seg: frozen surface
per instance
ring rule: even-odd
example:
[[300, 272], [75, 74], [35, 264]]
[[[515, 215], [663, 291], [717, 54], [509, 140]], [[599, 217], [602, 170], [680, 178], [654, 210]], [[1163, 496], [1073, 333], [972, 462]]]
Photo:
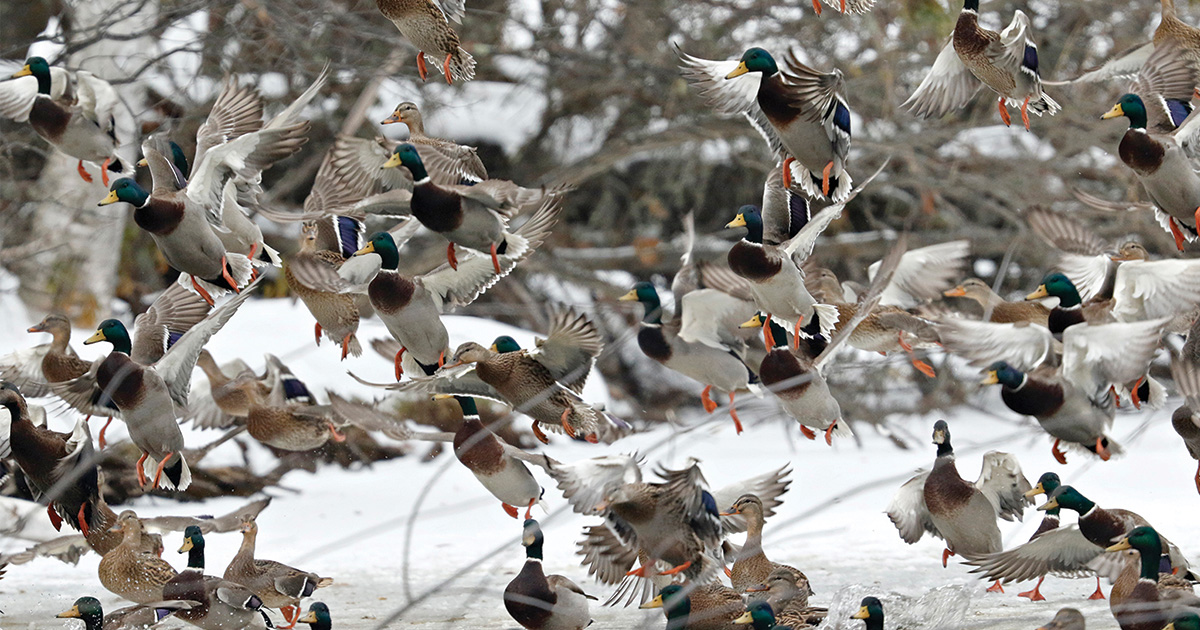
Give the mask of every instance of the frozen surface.
[[[1014, 595], [1032, 583], [993, 595], [961, 565], [940, 566], [941, 542], [927, 538], [912, 546], [903, 543], [883, 512], [895, 488], [935, 456], [928, 438], [935, 417], [892, 418], [894, 428], [916, 447], [905, 451], [867, 426], [855, 426], [861, 445], [847, 440], [832, 447], [799, 439], [793, 423], [763, 420], [776, 415], [763, 403], [747, 403], [740, 413], [748, 431], [737, 437], [727, 416], [707, 418], [685, 413], [685, 427], [664, 427], [605, 448], [553, 438], [546, 452], [562, 461], [636, 449], [653, 461], [677, 466], [696, 456], [714, 487], [791, 463], [793, 483], [779, 514], [767, 522], [765, 546], [769, 557], [804, 569], [816, 592], [814, 603], [831, 606], [835, 618], [828, 627], [860, 628], [862, 623], [845, 620], [865, 594], [885, 595], [889, 618], [910, 627], [1018, 629], [1036, 627], [1048, 621], [1059, 607], [1070, 605], [1085, 611], [1089, 628], [1116, 629], [1106, 602], [1086, 601], [1092, 581], [1048, 578], [1042, 588], [1048, 602], [1031, 603]], [[276, 500], [260, 517], [259, 554], [335, 578], [335, 584], [316, 593], [332, 609], [336, 628], [375, 628], [397, 615], [392, 628], [515, 628], [500, 601], [503, 588], [523, 563], [519, 522], [510, 519], [465, 469], [445, 454], [430, 464], [411, 457], [354, 470], [322, 468], [316, 474], [294, 471], [272, 493]], [[1200, 522], [1195, 517], [1194, 467], [1169, 425], [1169, 410], [1119, 415], [1114, 434], [1128, 450], [1126, 457], [1100, 464], [1071, 453], [1066, 467], [1053, 463], [1045, 435], [1003, 410], [995, 390], [977, 394], [981, 404], [999, 415], [967, 409], [948, 417], [963, 477], [975, 478], [983, 452], [997, 447], [1017, 454], [1030, 481], [1051, 468], [1102, 506], [1131, 508], [1146, 517], [1193, 558], [1200, 554]], [[362, 358], [339, 363], [332, 346], [313, 347], [310, 316], [286, 300], [249, 302], [210, 346], [219, 361], [239, 355], [258, 368], [264, 349], [280, 354], [319, 396], [325, 390], [371, 395], [345, 375], [347, 367], [368, 378], [386, 379], [391, 367], [368, 350]], [[75, 567], [45, 558], [11, 568], [0, 584], [0, 628], [65, 628], [79, 623], [52, 618], [81, 595], [95, 595], [110, 609], [121, 604], [97, 582], [97, 555], [88, 555]], [[588, 579], [573, 551], [582, 526], [595, 521], [571, 513], [552, 486], [546, 495], [552, 514], [539, 516], [546, 534], [546, 568], [571, 578], [602, 600], [609, 591]], [[25, 313], [8, 295], [0, 294], [0, 350], [38, 342], [23, 330], [41, 315]], [[199, 504], [147, 498], [132, 505], [141, 514], [222, 514], [246, 500], [229, 498]], [[661, 611], [593, 607], [594, 628], [662, 628]], [[449, 317], [454, 344], [464, 339], [464, 331], [485, 342], [510, 329], [472, 318]], [[239, 533], [210, 536], [208, 547], [209, 572], [220, 574], [240, 543]], [[1001, 524], [1007, 546], [1025, 541], [1036, 527], [1041, 514], [1029, 509], [1024, 523]], [[185, 559], [174, 552], [182, 538], [173, 533], [164, 556], [181, 569]], [[366, 322], [363, 341], [383, 332], [378, 322]], [[217, 434], [188, 432], [189, 444], [201, 444]], [[588, 396], [603, 401], [604, 385], [595, 379]], [[51, 425], [63, 430], [71, 419], [52, 416]], [[91, 354], [100, 349], [80, 345], [76, 334], [75, 348]], [[255, 451], [253, 460], [266, 467], [270, 461]], [[5, 538], [5, 550], [23, 545]]]

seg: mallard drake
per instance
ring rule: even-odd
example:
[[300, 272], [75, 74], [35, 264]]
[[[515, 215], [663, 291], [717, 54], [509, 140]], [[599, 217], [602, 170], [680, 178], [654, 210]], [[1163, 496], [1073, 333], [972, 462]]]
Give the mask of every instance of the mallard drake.
[[103, 341], [112, 344], [113, 350], [95, 369], [95, 381], [102, 391], [121, 411], [131, 438], [143, 454], [137, 464], [139, 482], [144, 486], [148, 477], [152, 479], [153, 487], [183, 490], [191, 483], [191, 473], [182, 455], [183, 437], [176, 420], [186, 408], [192, 372], [200, 350], [216, 332], [220, 330], [250, 295], [252, 286], [224, 304], [181, 336], [153, 366], [141, 365], [131, 357], [132, 346], [127, 330], [118, 320], [103, 321], [96, 333], [83, 343], [88, 344]]
[[1052, 451], [1056, 460], [1065, 464], [1065, 455], [1058, 449], [1062, 442], [1083, 448], [1105, 459], [1122, 450], [1109, 435], [1114, 415], [1114, 399], [1110, 392], [1112, 386], [1133, 381], [1144, 375], [1158, 347], [1165, 319], [1096, 325], [1083, 323], [1072, 326], [1063, 333], [1061, 359], [1055, 350], [1057, 344], [1049, 329], [1028, 324], [996, 324], [949, 318], [940, 325], [941, 342], [948, 351], [966, 358], [976, 365], [987, 365], [983, 385], [1002, 384], [1001, 396], [1005, 404], [1016, 413], [1034, 416], [1045, 431], [1056, 439]]
[[109, 194], [99, 205], [126, 202], [135, 207], [134, 222], [149, 233], [170, 265], [181, 272], [178, 282], [192, 289], [212, 305], [214, 297], [241, 290], [254, 276], [251, 260], [242, 254], [228, 251], [216, 233], [227, 229], [222, 222], [222, 202], [230, 176], [255, 181], [262, 170], [299, 150], [306, 140], [309, 123], [299, 117], [300, 110], [315, 97], [329, 75], [326, 69], [302, 95], [260, 130], [248, 133], [208, 149], [198, 158], [190, 180], [180, 189], [177, 170], [155, 141], [143, 143], [143, 151], [154, 181], [152, 192], [145, 191], [131, 178], [120, 178], [112, 183]]
[[781, 623], [777, 625], [774, 611], [771, 605], [763, 600], [749, 604], [745, 613], [732, 622], [737, 625], [749, 625], [756, 630], [796, 630], [795, 628]]
[[434, 399], [451, 398], [456, 400], [463, 415], [463, 423], [454, 436], [454, 454], [459, 461], [472, 472], [478, 481], [501, 502], [506, 513], [513, 518], [518, 518], [518, 506], [526, 507], [525, 518], [530, 519], [533, 505], [540, 502], [544, 509], [546, 505], [541, 501], [544, 491], [525, 464], [507, 453], [499, 439], [483, 425], [473, 397], [456, 395], [438, 394]]
[[[918, 474], [902, 486], [887, 509], [887, 514], [906, 543], [913, 544], [926, 532], [946, 540], [947, 546], [941, 557], [944, 567], [950, 555], [961, 555], [970, 560], [1003, 550], [997, 518], [1021, 520], [1023, 509], [1032, 502], [1024, 494], [1033, 488], [1024, 476], [1015, 457], [1010, 454], [994, 451], [985, 453], [980, 478], [973, 484], [961, 478], [957, 470], [948, 424], [940, 419], [934, 425], [933, 442], [939, 447], [932, 472]], [[1003, 590], [998, 579], [988, 591]]]
[[390, 116], [382, 121], [381, 124], [405, 123], [409, 130], [408, 142], [418, 147], [422, 160], [428, 171], [433, 183], [443, 186], [478, 182], [488, 179], [487, 171], [479, 157], [475, 147], [457, 144], [448, 140], [426, 135], [421, 113], [413, 102], [403, 102], [398, 105]]
[[1132, 556], [1126, 560], [1126, 566], [1114, 583], [1109, 597], [1110, 609], [1122, 630], [1149, 630], [1153, 628], [1162, 628], [1168, 621], [1171, 604], [1160, 595], [1159, 568], [1162, 543], [1154, 528], [1141, 526], [1132, 530], [1106, 549], [1109, 553], [1135, 549], [1138, 553], [1137, 562]]
[[[1184, 402], [1172, 413], [1172, 426], [1183, 441], [1190, 457], [1200, 462], [1200, 370], [1193, 359], [1185, 352], [1172, 357], [1171, 370], [1178, 394], [1184, 398]], [[1198, 493], [1200, 491], [1200, 463], [1194, 479]]]
[[851, 116], [845, 97], [845, 86], [842, 71], [820, 72], [800, 62], [795, 49], [790, 49], [782, 59], [782, 67], [768, 51], [756, 47], [748, 49], [738, 60], [713, 61], [690, 56], [678, 50], [684, 75], [719, 112], [732, 115], [741, 114], [762, 134], [772, 152], [783, 161], [782, 174], [784, 188], [790, 188], [793, 177], [792, 163], [800, 163], [798, 183], [809, 196], [826, 197], [837, 203], [847, 200], [854, 184], [846, 168], [851, 140]]
[[1047, 319], [1048, 328], [1054, 335], [1059, 336], [1070, 326], [1090, 321], [1102, 323], [1111, 319], [1111, 301], [1096, 303], [1085, 305], [1074, 283], [1062, 272], [1053, 272], [1046, 275], [1035, 290], [1026, 295], [1026, 300], [1034, 300], [1049, 297], [1058, 298], [1059, 302], [1051, 309]]
[[261, 599], [263, 606], [280, 610], [289, 625], [280, 628], [293, 628], [300, 618], [300, 599], [311, 596], [317, 588], [331, 585], [334, 579], [321, 577], [314, 573], [307, 572], [270, 560], [256, 559], [255, 546], [258, 530], [256, 522], [253, 518], [244, 521], [241, 528], [243, 540], [236, 554], [224, 572], [224, 580], [245, 586]]
[[560, 575], [546, 575], [543, 571], [543, 534], [536, 520], [526, 519], [523, 526], [522, 544], [526, 550], [526, 560], [522, 569], [507, 586], [504, 593], [504, 604], [509, 615], [527, 630], [582, 630], [593, 622], [590, 616], [588, 600], [596, 598], [586, 593], [570, 579]]
[[807, 579], [797, 579], [797, 575], [786, 566], [773, 570], [768, 576], [766, 582], [746, 589], [746, 593], [750, 602], [764, 601], [770, 605], [777, 621], [781, 625], [793, 628], [800, 628], [819, 625], [827, 616], [828, 608], [808, 606], [808, 597], [812, 595]]
[[1200, 616], [1193, 612], [1184, 612], [1176, 615], [1170, 624], [1165, 625], [1163, 630], [1200, 630]]
[[1025, 129], [1030, 129], [1029, 113], [1054, 115], [1060, 108], [1059, 104], [1043, 91], [1040, 77], [1037, 46], [1032, 39], [1032, 28], [1029, 18], [1024, 12], [1017, 10], [1010, 24], [1000, 33], [980, 27], [978, 23], [979, 0], [965, 0], [949, 42], [941, 50], [930, 71], [909, 99], [902, 105], [921, 118], [940, 117], [951, 111], [962, 108], [974, 95], [980, 82], [999, 95], [999, 112], [1005, 125], [1012, 124], [1007, 107], [1019, 107]]
[[1051, 621], [1036, 630], [1085, 630], [1086, 626], [1085, 619], [1082, 613], [1076, 609], [1072, 608], [1062, 608], [1057, 612], [1055, 616]]
[[394, 360], [397, 381], [404, 372], [404, 354], [410, 355], [408, 369], [429, 376], [446, 363], [449, 337], [440, 317], [447, 303], [453, 306], [466, 306], [509, 273], [539, 247], [557, 221], [561, 206], [557, 199], [548, 198], [527, 222], [506, 237], [507, 249], [494, 257], [490, 265], [485, 257], [470, 254], [455, 266], [443, 265], [425, 274], [408, 277], [399, 271], [400, 256], [395, 237], [389, 232], [379, 232], [333, 275], [331, 266], [322, 269], [326, 285], [367, 295], [376, 313], [401, 346]]
[[134, 512], [126, 510], [119, 514], [116, 527], [122, 534], [122, 542], [102, 557], [98, 566], [98, 574], [101, 584], [111, 592], [128, 600], [143, 604], [169, 599], [201, 600], [165, 593], [162, 587], [178, 575], [171, 565], [156, 555], [143, 550], [144, 526]]
[[465, 0], [375, 0], [380, 12], [395, 25], [402, 35], [418, 48], [417, 61], [418, 72], [423, 81], [427, 78], [426, 56], [436, 64], [441, 63], [447, 84], [452, 84], [453, 80], [468, 81], [475, 77], [476, 60], [461, 47], [458, 35], [451, 26], [450, 22], [460, 23], [465, 13]]
[[189, 526], [184, 532], [184, 541], [178, 553], [188, 553], [187, 568], [161, 586], [161, 597], [165, 599], [179, 599], [199, 602], [199, 606], [177, 612], [176, 617], [207, 630], [230, 630], [264, 626], [266, 618], [260, 609], [263, 605], [262, 599], [249, 588], [225, 579], [204, 575], [205, 559], [205, 541], [199, 526]]
[[718, 407], [711, 397], [712, 389], [727, 393], [729, 398], [729, 410], [738, 434], [743, 428], [734, 404], [737, 391], [748, 391], [758, 380], [757, 374], [744, 362], [744, 343], [730, 332], [747, 309], [752, 313], [754, 306], [716, 289], [697, 289], [677, 298], [679, 306], [677, 317], [667, 324], [662, 321], [662, 307], [656, 288], [650, 282], [639, 282], [618, 300], [640, 302], [644, 312], [637, 339], [639, 347], [645, 355], [665, 366], [705, 385], [701, 398], [705, 410], [710, 414]]
[[[745, 517], [747, 536], [742, 548], [736, 555], [731, 571], [730, 577], [733, 588], [739, 592], [744, 592], [750, 587], [764, 583], [773, 571], [782, 569], [791, 573], [795, 581], [802, 581], [804, 590], [809, 591], [807, 577], [799, 570], [787, 565], [770, 561], [762, 550], [762, 530], [765, 522], [763, 505], [761, 499], [751, 493], [740, 497], [722, 516], [737, 514]], [[807, 601], [807, 592], [803, 598]]]
[[108, 172], [121, 173], [126, 169], [118, 156], [114, 114], [120, 100], [112, 85], [89, 72], [77, 71], [74, 75], [75, 96], [68, 93], [69, 74], [62, 69], [50, 67], [43, 57], [31, 57], [11, 79], [0, 83], [0, 115], [20, 123], [28, 122], [35, 132], [61, 152], [79, 160], [77, 171], [87, 183], [93, 180], [82, 164], [85, 160], [100, 165], [103, 184], [109, 186]]
[[28, 481], [35, 500], [47, 501], [50, 519], [56, 530], [60, 528], [63, 520], [87, 536], [99, 498], [98, 468], [85, 418], [78, 420], [72, 433], [58, 433], [32, 423], [27, 404], [16, 385], [0, 381], [0, 407], [7, 411], [7, 418], [0, 418], [0, 433], [6, 437], [0, 443], [0, 457], [14, 459]]
[[550, 207], [556, 207], [556, 199], [568, 190], [564, 187], [533, 189], [521, 187], [511, 181], [491, 179], [469, 186], [440, 186], [431, 180], [416, 145], [405, 143], [397, 146], [383, 166], [384, 170], [401, 166], [409, 171], [412, 181], [411, 214], [427, 228], [442, 235], [449, 241], [447, 257], [451, 267], [457, 269], [456, 244], [484, 252], [490, 252], [497, 275], [501, 274], [499, 256], [520, 248], [520, 239], [508, 231], [510, 221], [521, 212], [541, 212]]
[[322, 602], [315, 602], [310, 605], [309, 611], [303, 616], [298, 619], [299, 622], [308, 624], [312, 630], [331, 630], [332, 625], [330, 611], [327, 605]]
[[[1060, 527], [1060, 508], [1054, 507], [1046, 510], [1039, 526], [1027, 543], [966, 563], [978, 566], [972, 573], [983, 573], [988, 580], [1001, 580], [1006, 583], [1037, 578], [1038, 582], [1032, 590], [1017, 594], [1021, 597], [1026, 597], [1033, 601], [1045, 601], [1039, 589], [1047, 574], [1051, 573], [1063, 577], [1079, 577], [1096, 573], [1096, 589], [1087, 599], [1105, 599], [1100, 587], [1098, 566], [1093, 563], [1102, 551], [1082, 536], [1077, 526]], [[1042, 494], [1050, 495], [1062, 485], [1058, 475], [1048, 471], [1040, 477], [1037, 484], [1025, 496], [1031, 499]]]
[[665, 586], [655, 598], [639, 606], [642, 609], [663, 608], [667, 621], [667, 628], [673, 630], [736, 630], [740, 627], [734, 621], [741, 617], [744, 606], [740, 595], [735, 591], [716, 582], [693, 582], [682, 584], [670, 584]]
[[[1105, 509], [1085, 497], [1076, 488], [1065, 484], [1049, 495], [1047, 502], [1036, 509], [1044, 511], [1056, 508], [1068, 509], [1079, 513], [1078, 527], [1081, 534], [1095, 546], [1105, 550], [1114, 540], [1129, 533], [1136, 528], [1150, 525], [1144, 518], [1134, 512], [1122, 509]], [[1162, 546], [1160, 556], [1168, 556], [1172, 566], [1185, 569], [1190, 566], [1187, 560], [1173, 543], [1160, 535]], [[1154, 566], [1158, 566], [1157, 557]]]
[[763, 222], [761, 212], [752, 206], [743, 206], [733, 220], [726, 224], [726, 228], [747, 227], [747, 235], [732, 246], [727, 256], [730, 268], [738, 275], [750, 281], [755, 304], [769, 319], [776, 318], [792, 325], [794, 336], [803, 327], [817, 321], [821, 333], [828, 335], [837, 321], [837, 309], [829, 305], [818, 304], [805, 288], [803, 272], [796, 259], [804, 259], [810, 254], [818, 236], [841, 212], [843, 206], [839, 204], [825, 208], [808, 222], [794, 237], [779, 245], [765, 243], [763, 237]]
[[859, 610], [851, 616], [851, 619], [859, 619], [864, 620], [864, 626], [865, 630], [883, 630], [884, 626], [884, 613], [882, 603], [878, 598], [871, 596], [867, 596], [861, 601]]
[[143, 630], [155, 626], [178, 610], [186, 610], [198, 605], [196, 602], [184, 601], [161, 601], [122, 608], [105, 615], [101, 603], [95, 597], [79, 597], [70, 609], [56, 614], [56, 618], [77, 618], [83, 620], [85, 630]]
[[1048, 326], [1050, 310], [1040, 303], [1028, 301], [1010, 302], [994, 292], [988, 284], [977, 278], [968, 278], [955, 287], [944, 292], [945, 297], [963, 297], [979, 303], [983, 308], [985, 321], [996, 323], [1018, 323], [1025, 322], [1042, 326]]

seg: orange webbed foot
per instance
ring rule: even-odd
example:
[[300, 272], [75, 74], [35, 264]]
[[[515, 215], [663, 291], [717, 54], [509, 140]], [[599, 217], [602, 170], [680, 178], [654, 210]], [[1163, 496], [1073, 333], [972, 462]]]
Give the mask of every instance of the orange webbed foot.
[[531, 519], [532, 515], [532, 508], [536, 502], [536, 499], [531, 499], [529, 503], [525, 512], [525, 520]]
[[101, 450], [104, 450], [106, 446], [106, 440], [105, 436], [107, 428], [110, 426], [113, 421], [113, 417], [109, 417], [99, 433], [98, 440], [99, 446]]
[[816, 441], [816, 435], [814, 431], [801, 423], [800, 430], [803, 436], [808, 439]]
[[644, 578], [647, 577], [647, 569], [645, 565], [639, 567], [626, 573], [626, 576], [635, 576]]
[[196, 278], [193, 275], [190, 279], [193, 287], [197, 292], [206, 302], [211, 308], [215, 303], [211, 296], [198, 282]]
[[573, 439], [576, 437], [576, 431], [568, 422], [568, 418], [570, 415], [571, 410], [568, 406], [563, 412], [560, 418], [560, 422], [564, 430], [568, 436]]
[[322, 328], [321, 323], [317, 322], [314, 327], [315, 333], [315, 341], [317, 346], [319, 347], [321, 342], [322, 334]]
[[143, 465], [148, 456], [144, 451], [136, 464], [136, 470], [139, 486], [143, 488], [146, 486], [147, 480], [144, 474]]
[[942, 558], [943, 568], [947, 567], [948, 561], [948, 557], [952, 556], [957, 554], [948, 548], [943, 551]]
[[458, 262], [455, 251], [455, 245], [452, 241], [448, 246], [447, 251], [447, 258], [450, 265], [452, 269], [457, 270]]
[[53, 505], [47, 505], [47, 512], [52, 525], [57, 531], [61, 531], [62, 518], [57, 513]]
[[545, 433], [541, 430], [536, 420], [534, 420], [532, 424], [532, 431], [536, 439], [537, 439], [544, 444], [548, 444], [549, 440]]
[[102, 183], [106, 188], [110, 185], [110, 181], [108, 173], [108, 168], [112, 162], [112, 157], [105, 159], [102, 165], [101, 170]]
[[1000, 114], [1002, 120], [1006, 126], [1011, 126], [1011, 118], [1007, 110], [1004, 97], [1000, 97], [998, 107]]
[[453, 85], [452, 76], [450, 70], [450, 65], [452, 58], [452, 54], [447, 54], [443, 64], [443, 69], [445, 78], [448, 85]]
[[730, 410], [730, 415], [734, 422], [736, 433], [740, 435], [744, 429], [736, 410], [734, 406], [734, 401], [735, 393], [730, 391], [729, 395], [730, 403], [729, 402]]
[[507, 514], [514, 519], [519, 519], [519, 512], [517, 508], [506, 503], [502, 503], [502, 507]]
[[330, 421], [326, 419], [326, 423], [330, 432], [330, 438], [337, 442], [344, 442], [346, 439], [345, 435], [338, 431], [335, 425]]
[[85, 168], [82, 160], [78, 160], [77, 171], [80, 176], [85, 182], [91, 183], [95, 180], [90, 175]]
[[1029, 591], [1017, 593], [1019, 597], [1025, 597], [1033, 601], [1045, 601], [1045, 597], [1040, 594], [1040, 586], [1045, 579], [1043, 575], [1039, 580], [1035, 588]]
[[153, 481], [152, 489], [157, 488], [161, 479], [162, 474], [169, 460], [173, 456], [173, 452], [167, 452], [160, 461], [154, 476]]
[[1004, 590], [1001, 584], [1000, 580], [997, 580], [985, 590], [990, 593], [993, 592], [997, 592], [1004, 593]]
[[834, 164], [831, 160], [824, 168], [822, 172], [822, 195], [829, 196], [830, 176]]
[[1103, 444], [1103, 437], [1096, 437], [1096, 452], [1099, 457], [1104, 461], [1108, 461], [1111, 457], [1111, 452]]
[[407, 351], [405, 347], [402, 347], [397, 353], [394, 359], [394, 372], [396, 380], [400, 381], [403, 375], [402, 358], [403, 354]]
[[[1179, 252], [1184, 251], [1184, 245], [1186, 240], [1180, 228], [1176, 219], [1172, 217], [1169, 219], [1168, 224], [1176, 246]], [[1197, 214], [1200, 215], [1200, 208], [1197, 208]]]
[[1060, 444], [1060, 440], [1057, 438], [1052, 446], [1052, 455], [1057, 462], [1065, 466], [1067, 462], [1064, 452], [1059, 448]]
[[500, 264], [498, 258], [496, 243], [492, 243], [490, 247], [490, 252], [492, 261], [494, 266], [494, 270], [497, 275], [499, 275], [502, 273]]
[[427, 71], [423, 51], [418, 51], [417, 56], [417, 62], [418, 72], [421, 79], [425, 81], [427, 77]]
[[712, 413], [718, 406], [710, 397], [712, 385], [708, 385], [704, 389], [701, 396], [703, 407], [707, 413]]
[[691, 561], [687, 561], [687, 562], [667, 570], [660, 573], [660, 575], [675, 575], [680, 573], [688, 569], [693, 564]]
[[1099, 577], [1097, 575], [1096, 582], [1096, 588], [1094, 592], [1087, 598], [1090, 600], [1101, 600], [1106, 599], [1101, 589], [1101, 585]]
[[80, 526], [80, 530], [86, 538], [89, 533], [89, 526], [86, 520], [85, 514], [87, 503], [85, 502], [81, 504], [77, 517]]
[[341, 359], [343, 361], [347, 358], [351, 344], [351, 340], [354, 334], [353, 332], [346, 334], [342, 340]]
[[825, 430], [824, 435], [827, 445], [832, 446], [832, 433], [837, 427], [839, 421], [835, 421]]

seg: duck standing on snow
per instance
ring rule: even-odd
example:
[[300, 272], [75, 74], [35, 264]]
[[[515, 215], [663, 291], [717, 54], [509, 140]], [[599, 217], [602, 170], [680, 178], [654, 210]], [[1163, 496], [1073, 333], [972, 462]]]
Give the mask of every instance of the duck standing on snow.
[[263, 606], [279, 609], [289, 624], [280, 628], [293, 628], [300, 618], [300, 600], [311, 595], [318, 588], [333, 584], [333, 578], [323, 578], [314, 573], [302, 571], [275, 561], [258, 559], [254, 556], [258, 528], [254, 518], [247, 518], [242, 524], [243, 541], [238, 551], [224, 572], [224, 579], [251, 589], [262, 601]]
[[[1020, 520], [1024, 508], [1031, 502], [1024, 494], [1033, 488], [1022, 473], [1016, 458], [1010, 454], [993, 451], [985, 453], [981, 475], [974, 484], [962, 479], [957, 469], [948, 424], [940, 419], [934, 425], [933, 442], [938, 448], [933, 470], [916, 476], [902, 486], [887, 509], [887, 514], [899, 531], [902, 539], [909, 544], [915, 543], [926, 532], [945, 540], [947, 545], [942, 557], [944, 567], [950, 555], [962, 555], [969, 560], [1004, 549], [996, 518]], [[988, 591], [1003, 590], [998, 579]]]
[[504, 597], [504, 605], [510, 616], [528, 630], [581, 630], [591, 624], [588, 600], [596, 598], [587, 594], [571, 580], [561, 575], [546, 575], [543, 570], [543, 534], [536, 520], [528, 519], [523, 524], [522, 544], [526, 549], [526, 561], [522, 569], [506, 587]]
[[204, 575], [205, 559], [205, 542], [199, 526], [188, 526], [184, 532], [184, 541], [178, 553], [188, 553], [187, 568], [162, 586], [161, 593], [162, 598], [187, 600], [199, 602], [200, 606], [178, 612], [177, 617], [205, 630], [229, 630], [264, 627], [265, 615], [261, 612], [262, 600], [252, 591], [244, 586], [225, 579]]

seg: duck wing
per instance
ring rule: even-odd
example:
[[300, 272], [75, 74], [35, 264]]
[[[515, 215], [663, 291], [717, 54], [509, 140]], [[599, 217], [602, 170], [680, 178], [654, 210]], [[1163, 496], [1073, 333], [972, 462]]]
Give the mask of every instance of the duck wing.
[[1026, 506], [1033, 504], [1031, 500], [1024, 495], [1033, 487], [1025, 477], [1015, 456], [1010, 454], [996, 451], [990, 451], [984, 454], [981, 472], [974, 485], [989, 501], [1000, 518], [1007, 520], [1022, 520], [1022, 513]]
[[919, 118], [941, 117], [950, 112], [960, 109], [968, 103], [982, 85], [963, 63], [954, 49], [952, 38], [948, 38], [946, 43], [939, 53], [929, 72], [911, 96], [900, 106], [909, 110]]

